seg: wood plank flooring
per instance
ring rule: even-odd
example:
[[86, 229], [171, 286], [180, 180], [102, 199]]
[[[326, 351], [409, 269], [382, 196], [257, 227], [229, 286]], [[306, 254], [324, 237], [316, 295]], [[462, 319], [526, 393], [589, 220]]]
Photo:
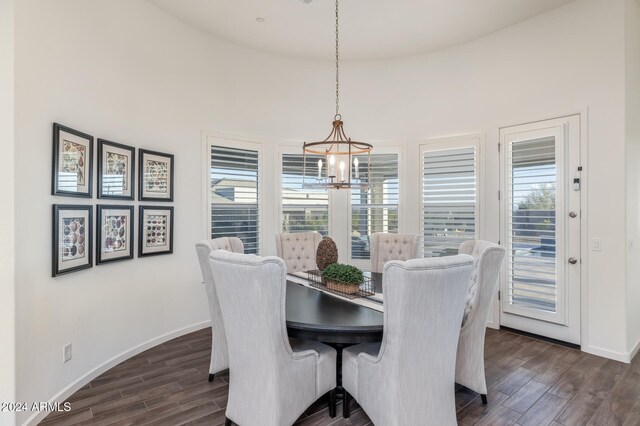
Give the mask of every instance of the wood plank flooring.
[[[640, 356], [629, 365], [583, 353], [579, 351], [508, 332], [487, 329], [485, 354], [489, 404], [484, 407], [476, 393], [456, 386], [457, 422], [463, 426], [512, 425], [531, 426], [554, 425], [603, 425], [640, 426]], [[218, 374], [212, 383], [207, 382], [211, 339], [210, 330], [202, 330], [170, 341], [146, 351], [116, 366], [94, 380], [69, 398], [72, 409], [69, 413], [51, 413], [41, 424], [45, 426], [62, 425], [213, 425], [224, 424], [228, 389], [228, 373]], [[349, 419], [341, 418], [342, 406], [338, 407], [336, 418], [330, 419], [325, 401], [319, 401], [301, 416], [296, 425], [315, 426], [372, 425], [366, 414], [356, 404]]]

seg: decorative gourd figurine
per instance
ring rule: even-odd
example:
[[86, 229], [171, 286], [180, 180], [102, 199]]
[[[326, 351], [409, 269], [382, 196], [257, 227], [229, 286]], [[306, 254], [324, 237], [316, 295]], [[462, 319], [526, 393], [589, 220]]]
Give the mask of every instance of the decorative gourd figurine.
[[316, 263], [318, 267], [321, 271], [330, 265], [338, 262], [338, 250], [336, 245], [334, 241], [329, 237], [324, 237], [320, 242], [317, 249], [316, 256]]

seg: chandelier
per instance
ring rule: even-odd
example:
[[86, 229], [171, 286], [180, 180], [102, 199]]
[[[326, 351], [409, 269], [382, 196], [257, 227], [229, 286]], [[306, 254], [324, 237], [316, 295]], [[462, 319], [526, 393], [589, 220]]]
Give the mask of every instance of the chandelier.
[[332, 130], [328, 137], [322, 141], [314, 142], [305, 142], [303, 146], [303, 187], [324, 189], [329, 188], [354, 188], [367, 189], [369, 185], [369, 179], [371, 168], [371, 157], [372, 145], [364, 142], [353, 141], [347, 137], [344, 131], [342, 118], [339, 112], [339, 13], [338, 0], [335, 2], [335, 38], [336, 90], [335, 113], [332, 125]]

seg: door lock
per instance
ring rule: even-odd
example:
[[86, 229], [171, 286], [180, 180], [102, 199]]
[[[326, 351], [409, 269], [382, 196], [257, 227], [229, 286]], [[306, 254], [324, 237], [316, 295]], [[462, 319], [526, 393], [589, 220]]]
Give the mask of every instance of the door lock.
[[577, 259], [574, 257], [570, 257], [568, 260], [569, 263], [571, 264], [575, 264], [577, 263]]

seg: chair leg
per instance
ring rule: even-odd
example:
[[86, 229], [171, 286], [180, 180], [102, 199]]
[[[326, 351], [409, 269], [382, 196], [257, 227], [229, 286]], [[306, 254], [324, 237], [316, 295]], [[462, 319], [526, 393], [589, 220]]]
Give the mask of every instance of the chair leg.
[[487, 395], [485, 394], [481, 394], [480, 396], [483, 404], [486, 405], [488, 404], [487, 397]]
[[209, 374], [208, 380], [209, 382], [213, 382], [215, 375], [216, 374]]
[[331, 418], [335, 418], [336, 416], [336, 392], [335, 388], [330, 391], [329, 392], [329, 414]]
[[230, 426], [232, 425], [232, 421], [228, 418], [226, 418], [225, 422], [225, 426]]
[[350, 403], [352, 398], [350, 394], [345, 390], [344, 392], [343, 409], [343, 417], [345, 418], [349, 418], [350, 416]]

